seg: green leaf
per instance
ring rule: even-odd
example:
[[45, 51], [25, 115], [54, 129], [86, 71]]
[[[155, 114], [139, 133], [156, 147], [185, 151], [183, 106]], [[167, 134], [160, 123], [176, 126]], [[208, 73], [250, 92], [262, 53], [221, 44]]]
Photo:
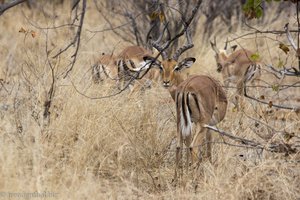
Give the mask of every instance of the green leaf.
[[275, 84], [276, 85], [272, 85], [272, 90], [276, 92], [280, 91], [279, 90], [279, 85]]
[[263, 13], [263, 9], [261, 7], [257, 7], [255, 10], [256, 16], [256, 18], [258, 18], [262, 17]]
[[258, 52], [255, 53], [250, 56], [250, 60], [255, 62], [256, 61], [260, 60], [260, 56]]
[[253, 7], [256, 9], [258, 6], [259, 8], [262, 3], [262, 0], [254, 0]]
[[284, 65], [284, 63], [280, 58], [277, 64], [277, 68], [282, 68]]

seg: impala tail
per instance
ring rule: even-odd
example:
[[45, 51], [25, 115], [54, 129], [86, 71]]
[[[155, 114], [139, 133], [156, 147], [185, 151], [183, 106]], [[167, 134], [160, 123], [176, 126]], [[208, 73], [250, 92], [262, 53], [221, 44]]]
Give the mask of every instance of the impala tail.
[[191, 111], [189, 93], [183, 92], [179, 92], [176, 97], [177, 106], [177, 110], [178, 128], [179, 129], [181, 134], [180, 134], [184, 139], [190, 136], [191, 136], [192, 126]]
[[250, 81], [254, 79], [258, 76], [260, 75], [261, 71], [261, 64], [259, 63], [254, 63], [250, 65], [249, 66], [246, 71], [244, 77], [244, 81], [245, 83]]

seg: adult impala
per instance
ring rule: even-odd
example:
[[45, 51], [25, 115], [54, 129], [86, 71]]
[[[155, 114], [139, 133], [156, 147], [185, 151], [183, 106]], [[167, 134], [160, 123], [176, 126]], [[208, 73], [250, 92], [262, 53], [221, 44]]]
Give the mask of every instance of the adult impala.
[[[237, 101], [238, 96], [242, 96], [245, 92], [246, 87], [246, 83], [255, 81], [256, 79], [257, 81], [261, 74], [261, 66], [262, 68], [261, 60], [253, 58], [254, 53], [246, 49], [241, 49], [237, 50], [230, 54], [226, 54], [227, 41], [224, 50], [219, 50], [216, 45], [216, 39], [213, 43], [211, 40], [211, 46], [215, 53], [215, 57], [217, 64], [217, 72], [221, 72], [223, 79], [225, 87], [228, 87], [231, 82], [236, 86], [237, 90], [236, 91], [238, 95], [236, 98]], [[237, 107], [238, 102], [235, 102]]]
[[140, 46], [127, 46], [116, 56], [112, 55], [104, 54], [101, 55], [96, 63], [92, 68], [92, 75], [94, 82], [99, 83], [97, 82], [102, 81], [105, 79], [111, 82], [113, 81], [119, 89], [124, 89], [126, 84], [133, 85], [130, 94], [132, 94], [136, 92], [142, 88], [150, 84], [151, 81], [156, 81], [159, 77], [159, 69], [150, 69], [148, 73], [145, 73], [147, 69], [143, 57], [149, 55], [153, 55], [152, 52]]
[[105, 79], [112, 83], [117, 84], [119, 79], [118, 76], [117, 58], [112, 54], [105, 54], [103, 53], [98, 59], [96, 63], [92, 66], [92, 76], [93, 80], [95, 83], [99, 83], [99, 81], [103, 81]]
[[[192, 161], [201, 160], [200, 149], [204, 137], [206, 137], [206, 149], [207, 157], [211, 159], [211, 135], [204, 126], [206, 124], [215, 125], [224, 119], [226, 113], [227, 103], [227, 99], [225, 93], [219, 83], [213, 77], [202, 75], [194, 75], [184, 80], [182, 71], [192, 66], [196, 59], [192, 57], [185, 58], [180, 61], [178, 60], [180, 55], [187, 50], [193, 47], [192, 40], [189, 30], [187, 29], [186, 33], [187, 43], [173, 54], [172, 58], [168, 58], [164, 50], [165, 44], [160, 46], [160, 40], [152, 41], [152, 45], [162, 54], [162, 61], [149, 56], [144, 57], [144, 59], [147, 63], [151, 63], [151, 67], [158, 67], [161, 72], [162, 85], [168, 89], [174, 101], [175, 101], [177, 117], [177, 139], [176, 162], [176, 169], [178, 169], [181, 156], [181, 152], [183, 148], [183, 143], [185, 143], [187, 150], [187, 164], [189, 164], [189, 157], [192, 156]], [[192, 135], [192, 122], [200, 126], [200, 131]], [[175, 169], [175, 177], [178, 175]]]
[[143, 59], [146, 56], [151, 56], [155, 55], [150, 51], [140, 46], [128, 46], [121, 51], [117, 57], [118, 72], [118, 76], [120, 80], [120, 85], [122, 89], [128, 84], [132, 83], [133, 87], [130, 94], [134, 93], [141, 89], [142, 87], [146, 87], [150, 85], [152, 81], [157, 82], [159, 75], [159, 70], [154, 68], [149, 70], [149, 65], [147, 65]]

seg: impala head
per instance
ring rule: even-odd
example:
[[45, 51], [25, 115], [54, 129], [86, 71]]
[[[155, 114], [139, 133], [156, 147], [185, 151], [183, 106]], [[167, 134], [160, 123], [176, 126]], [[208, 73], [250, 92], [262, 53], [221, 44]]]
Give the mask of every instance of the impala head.
[[[226, 64], [226, 60], [228, 56], [227, 50], [228, 40], [227, 38], [224, 49], [218, 49], [216, 43], [216, 38], [214, 38], [214, 42], [210, 41], [210, 43], [212, 48], [215, 53], [215, 58], [217, 65], [217, 72], [221, 72], [224, 67]], [[237, 47], [237, 45], [234, 45], [230, 47], [231, 51], [231, 53], [235, 51]]]
[[152, 67], [156, 67], [160, 69], [161, 73], [161, 77], [162, 83], [164, 87], [170, 87], [174, 85], [178, 85], [183, 79], [181, 76], [181, 72], [185, 69], [190, 68], [195, 61], [196, 59], [192, 57], [185, 58], [180, 61], [178, 61], [180, 55], [187, 50], [193, 47], [192, 40], [189, 28], [186, 28], [186, 34], [187, 42], [184, 46], [180, 48], [173, 54], [172, 58], [168, 57], [166, 52], [165, 51], [170, 42], [170, 35], [168, 30], [168, 39], [165, 43], [161, 45], [159, 44], [161, 41], [164, 33], [167, 28], [168, 24], [166, 24], [162, 33], [156, 41], [151, 41], [151, 45], [161, 54], [162, 60], [158, 60], [158, 59], [153, 57], [147, 56], [144, 57], [144, 61], [151, 64]]
[[177, 84], [182, 81], [181, 78], [181, 73], [183, 70], [188, 68], [192, 66], [196, 59], [192, 57], [189, 57], [184, 59], [179, 62], [173, 59], [168, 59], [160, 61], [159, 60], [149, 56], [145, 56], [144, 58], [145, 62], [150, 62], [152, 63], [152, 67], [156, 67], [160, 69], [161, 73], [161, 78], [163, 86], [167, 88]]
[[214, 42], [210, 41], [211, 46], [213, 50], [215, 53], [215, 58], [217, 65], [217, 72], [221, 72], [225, 64], [225, 60], [227, 56], [226, 49], [227, 51], [227, 45], [228, 41], [227, 40], [224, 48], [225, 49], [218, 49], [216, 43], [216, 38], [214, 38]]

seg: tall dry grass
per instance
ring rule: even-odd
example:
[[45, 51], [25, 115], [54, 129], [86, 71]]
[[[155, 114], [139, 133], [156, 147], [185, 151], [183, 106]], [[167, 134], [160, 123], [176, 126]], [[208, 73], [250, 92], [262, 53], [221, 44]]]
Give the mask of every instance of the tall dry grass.
[[[69, 17], [66, 11], [57, 7], [58, 18], [54, 20], [44, 16], [38, 12], [20, 6], [12, 9], [0, 17], [1, 32], [0, 37], [1, 50], [0, 75], [2, 82], [0, 93], [0, 186], [1, 198], [8, 199], [10, 193], [53, 192], [55, 199], [300, 199], [300, 178], [299, 153], [287, 155], [248, 148], [242, 148], [223, 144], [230, 141], [214, 132], [213, 162], [202, 162], [198, 168], [185, 172], [176, 187], [172, 183], [174, 164], [176, 126], [175, 109], [167, 91], [158, 86], [129, 98], [128, 91], [110, 98], [94, 100], [81, 95], [77, 90], [89, 96], [96, 97], [108, 95], [114, 92], [110, 85], [104, 83], [98, 85], [92, 84], [90, 67], [100, 52], [110, 52], [123, 43], [110, 32], [92, 34], [88, 29], [103, 28], [105, 24], [92, 6], [88, 8], [78, 60], [70, 77], [63, 79], [62, 75], [72, 53], [68, 52], [60, 57], [60, 60], [50, 59], [54, 66], [58, 62], [55, 72], [55, 93], [51, 110], [51, 118], [48, 127], [43, 117], [44, 102], [51, 83], [51, 71], [47, 62], [46, 43], [46, 30], [37, 29], [32, 23], [45, 27], [65, 22]], [[280, 141], [284, 135], [274, 134], [265, 124], [275, 129], [294, 133], [299, 137], [300, 128], [299, 117], [294, 112], [277, 110], [245, 99], [246, 103], [243, 113], [235, 111], [230, 103], [225, 120], [217, 126], [240, 137], [245, 137], [259, 141]], [[201, 23], [198, 24], [199, 35], [194, 38], [195, 48], [188, 54], [195, 55], [198, 61], [190, 73], [202, 73], [212, 75], [221, 81], [221, 76], [215, 72], [215, 64], [213, 52], [207, 44], [201, 44]], [[238, 41], [240, 45], [259, 51], [266, 63], [277, 63], [280, 57], [287, 58], [277, 49], [278, 43], [268, 39], [257, 37]], [[66, 29], [48, 30], [49, 48], [53, 50], [50, 55], [69, 42], [72, 31]], [[299, 88], [282, 93], [260, 90], [253, 94], [257, 96], [269, 94], [273, 98], [281, 99], [284, 103], [299, 103]], [[238, 27], [235, 33], [227, 33], [221, 24], [217, 24], [219, 41], [225, 41], [227, 36], [233, 37], [244, 32], [245, 27]], [[271, 28], [281, 28], [286, 23], [284, 16], [281, 21], [262, 24]], [[18, 32], [21, 27], [27, 30], [34, 30], [37, 34], [36, 38]], [[267, 82], [282, 83], [265, 74]], [[293, 65], [297, 61], [291, 56], [286, 60]], [[298, 79], [287, 80], [283, 82], [293, 82]], [[229, 97], [235, 92], [228, 90]], [[294, 137], [290, 142], [296, 142]], [[285, 96], [290, 98], [282, 100]]]

